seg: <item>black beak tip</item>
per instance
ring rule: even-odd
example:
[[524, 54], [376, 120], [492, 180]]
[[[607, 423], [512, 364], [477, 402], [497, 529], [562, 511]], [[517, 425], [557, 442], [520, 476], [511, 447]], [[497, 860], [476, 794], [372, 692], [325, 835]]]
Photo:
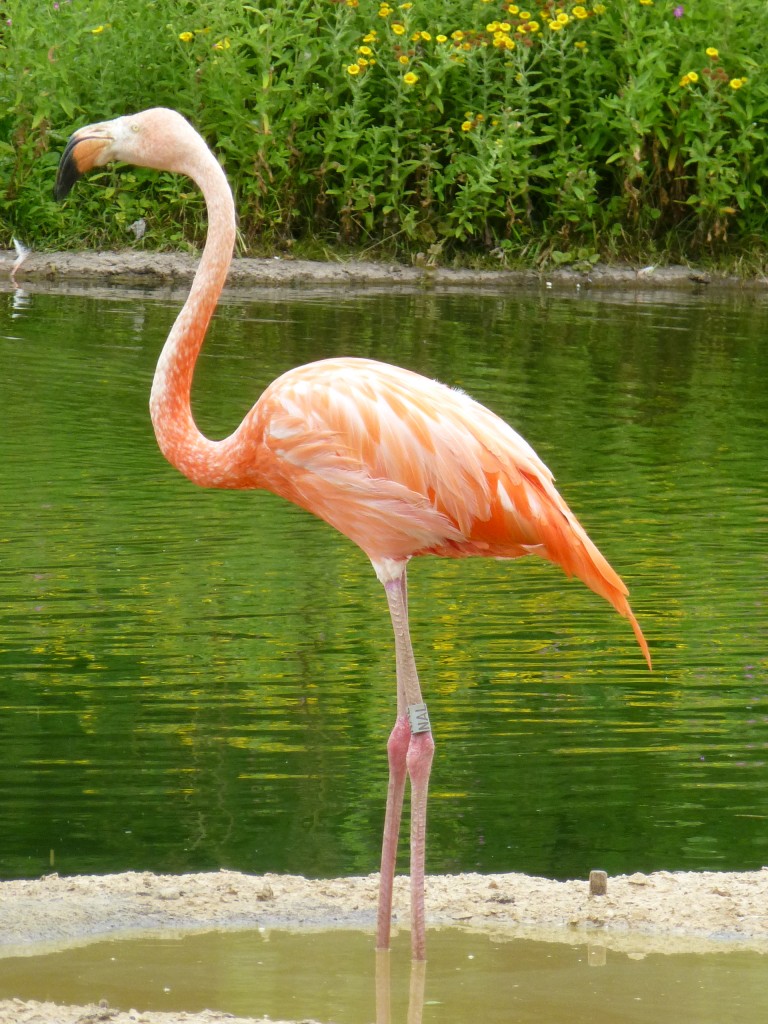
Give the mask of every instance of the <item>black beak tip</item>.
[[58, 172], [56, 181], [54, 187], [54, 198], [58, 201], [62, 201], [70, 192], [77, 180], [79, 176], [73, 167], [61, 167]]
[[54, 196], [57, 201], [63, 200], [69, 193], [81, 175], [73, 158], [72, 153], [77, 140], [71, 137], [60, 160], [54, 187]]

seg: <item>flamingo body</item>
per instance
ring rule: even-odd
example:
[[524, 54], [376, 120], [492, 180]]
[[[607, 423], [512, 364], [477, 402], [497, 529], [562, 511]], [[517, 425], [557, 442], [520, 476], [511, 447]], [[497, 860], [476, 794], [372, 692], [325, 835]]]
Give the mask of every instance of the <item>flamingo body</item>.
[[411, 781], [412, 950], [415, 960], [424, 958], [424, 853], [428, 780], [434, 747], [411, 648], [407, 612], [406, 565], [412, 556], [429, 554], [455, 558], [478, 556], [511, 559], [534, 553], [579, 578], [629, 620], [650, 668], [648, 647], [627, 600], [627, 590], [554, 487], [552, 474], [525, 440], [496, 415], [463, 393], [405, 369], [362, 358], [325, 359], [289, 370], [269, 385], [232, 435], [218, 442], [204, 437], [193, 420], [190, 396], [195, 364], [230, 265], [235, 235], [234, 204], [224, 172], [198, 133], [176, 112], [158, 108], [80, 129], [71, 137], [58, 171], [56, 193], [61, 199], [85, 170], [116, 160], [187, 174], [198, 183], [206, 199], [210, 223], [206, 245], [188, 297], [173, 326], [157, 363], [149, 409], [160, 448], [173, 465], [200, 486], [240, 489], [267, 489], [308, 510], [350, 538], [368, 555], [385, 590], [394, 628], [397, 671], [397, 718], [388, 745], [390, 776], [384, 832], [377, 940], [380, 947], [388, 946], [395, 856], [406, 775]]
[[[322, 360], [291, 369], [271, 383], [232, 436], [219, 444], [216, 460], [209, 459], [207, 439], [193, 449], [195, 457], [183, 470], [199, 485], [237, 489], [264, 488], [308, 510], [353, 540], [371, 559], [383, 583], [412, 556], [429, 554], [455, 558], [477, 556], [509, 559], [535, 554], [560, 565], [567, 575], [578, 577], [636, 625], [627, 600], [627, 588], [586, 534], [554, 486], [552, 474], [529, 444], [502, 419], [462, 392], [405, 369], [372, 360], [348, 357]], [[189, 456], [188, 443], [173, 439], [167, 445], [166, 455], [174, 466]], [[645, 652], [643, 634], [636, 630]]]

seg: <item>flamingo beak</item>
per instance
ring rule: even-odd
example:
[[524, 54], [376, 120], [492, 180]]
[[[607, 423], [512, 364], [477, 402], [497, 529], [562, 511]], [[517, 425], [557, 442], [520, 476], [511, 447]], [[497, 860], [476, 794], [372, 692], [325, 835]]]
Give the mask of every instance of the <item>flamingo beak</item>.
[[59, 164], [54, 190], [54, 195], [57, 200], [63, 200], [69, 193], [79, 178], [96, 166], [100, 166], [107, 162], [108, 158], [105, 151], [112, 140], [109, 136], [100, 133], [94, 128], [85, 128], [76, 132], [70, 137]]

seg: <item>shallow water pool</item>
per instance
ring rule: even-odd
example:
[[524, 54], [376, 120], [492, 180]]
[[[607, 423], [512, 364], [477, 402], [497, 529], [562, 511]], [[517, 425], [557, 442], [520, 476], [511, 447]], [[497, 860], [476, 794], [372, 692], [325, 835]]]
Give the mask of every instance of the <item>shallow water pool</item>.
[[646, 946], [639, 939], [635, 952], [628, 937], [623, 953], [595, 944], [591, 945], [501, 939], [449, 929], [431, 931], [429, 963], [411, 968], [408, 934], [396, 937], [390, 956], [372, 953], [370, 935], [344, 931], [307, 934], [275, 931], [225, 932], [105, 941], [42, 956], [0, 959], [0, 998], [14, 997], [80, 1004], [106, 999], [111, 1006], [168, 1011], [214, 1009], [239, 1015], [292, 1020], [332, 1021], [336, 1024], [428, 1024], [432, 1022], [511, 1024], [756, 1024], [768, 1019], [767, 956], [736, 949], [699, 954], [639, 952]]

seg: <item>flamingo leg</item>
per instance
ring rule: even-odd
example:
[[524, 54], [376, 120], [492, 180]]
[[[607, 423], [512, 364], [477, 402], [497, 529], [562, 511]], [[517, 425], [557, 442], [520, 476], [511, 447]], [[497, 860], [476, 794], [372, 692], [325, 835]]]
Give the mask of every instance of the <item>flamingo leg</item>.
[[408, 626], [406, 568], [400, 576], [385, 585], [395, 639], [397, 674], [397, 719], [387, 745], [390, 771], [382, 852], [377, 933], [377, 949], [389, 948], [393, 880], [406, 774], [411, 778], [411, 844], [410, 848], [411, 920], [412, 956], [414, 960], [425, 960], [425, 911], [424, 907], [426, 818], [429, 779], [434, 748], [426, 707], [423, 703]]
[[382, 849], [377, 926], [377, 938], [376, 945], [378, 950], [388, 950], [390, 942], [392, 895], [406, 775], [406, 758], [411, 734], [406, 715], [398, 715], [387, 744], [389, 767], [389, 778]]

